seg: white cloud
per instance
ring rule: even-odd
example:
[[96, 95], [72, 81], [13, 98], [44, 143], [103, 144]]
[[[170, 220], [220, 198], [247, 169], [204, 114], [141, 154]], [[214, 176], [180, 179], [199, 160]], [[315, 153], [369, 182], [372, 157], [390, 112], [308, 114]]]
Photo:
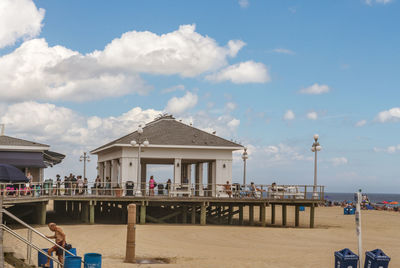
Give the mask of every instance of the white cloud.
[[225, 68], [214, 74], [208, 75], [206, 79], [217, 82], [230, 81], [235, 84], [252, 83], [265, 83], [270, 81], [271, 79], [267, 68], [264, 64], [251, 61], [246, 61], [248, 62], [243, 62], [229, 66]]
[[189, 109], [194, 107], [197, 103], [198, 99], [197, 95], [190, 92], [187, 92], [184, 96], [180, 98], [176, 97], [171, 98], [168, 102], [166, 107], [165, 110], [173, 114], [180, 114]]
[[389, 146], [385, 148], [381, 148], [375, 147], [374, 150], [376, 152], [384, 152], [392, 154], [395, 153], [400, 152], [400, 143], [399, 145], [395, 145]]
[[400, 107], [396, 107], [389, 110], [383, 111], [378, 114], [376, 118], [377, 121], [382, 123], [389, 122], [395, 122], [400, 121]]
[[304, 88], [299, 91], [302, 94], [311, 94], [316, 95], [321, 94], [328, 93], [330, 90], [329, 86], [325, 85], [320, 85], [317, 83], [314, 84], [309, 87], [305, 88]]
[[225, 106], [227, 110], [232, 111], [236, 109], [237, 107], [236, 103], [232, 102], [227, 102]]
[[348, 159], [344, 157], [338, 157], [330, 159], [330, 161], [334, 167], [335, 166], [344, 165], [348, 163]]
[[364, 126], [367, 122], [366, 120], [362, 120], [358, 121], [355, 125], [356, 127], [360, 127]]
[[161, 92], [165, 94], [165, 93], [169, 93], [177, 91], [181, 91], [185, 90], [185, 86], [180, 84], [181, 85], [176, 85], [169, 88], [163, 89]]
[[291, 110], [287, 110], [284, 115], [283, 118], [284, 120], [289, 121], [295, 119], [295, 115], [293, 111]]
[[249, 5], [249, 0], [239, 0], [238, 2], [241, 8], [247, 8]]
[[296, 53], [293, 51], [288, 49], [282, 48], [275, 48], [277, 49], [273, 49], [272, 52], [278, 53], [280, 54], [284, 54], [293, 55]]
[[116, 97], [128, 94], [145, 94], [152, 89], [139, 77], [140, 73], [168, 75], [178, 74], [184, 77], [192, 77], [207, 72], [215, 71], [222, 67], [227, 65], [227, 57], [234, 57], [245, 44], [239, 40], [230, 40], [225, 47], [219, 46], [214, 39], [195, 33], [195, 25], [183, 25], [177, 30], [168, 34], [159, 35], [149, 32], [127, 32], [107, 45], [103, 51], [96, 51], [84, 55], [61, 46], [49, 47], [45, 39], [35, 39], [27, 41], [14, 51], [0, 58], [0, 99], [4, 101], [39, 100], [64, 100], [83, 101], [111, 97]]
[[316, 120], [318, 119], [318, 115], [317, 112], [313, 111], [312, 111], [308, 113], [307, 114], [307, 118], [311, 120]]
[[240, 49], [244, 46], [244, 42], [238, 40], [236, 41], [230, 40], [227, 47], [219, 47], [215, 40], [207, 36], [203, 36], [195, 31], [195, 25], [181, 25], [177, 31], [161, 35], [158, 35], [147, 31], [143, 32], [132, 31], [125, 33], [119, 38], [115, 39], [105, 47], [104, 51], [95, 51], [92, 55], [98, 59], [100, 64], [106, 66], [114, 68], [123, 68], [131, 71], [165, 75], [178, 74], [184, 77], [193, 77], [208, 71], [215, 70], [225, 65], [227, 56], [234, 57]]
[[42, 25], [42, 21], [44, 17], [45, 11], [44, 9], [38, 9], [35, 5], [32, 0], [0, 0], [0, 48], [15, 44], [16, 41], [20, 39], [28, 39], [36, 36], [40, 33]]
[[228, 126], [231, 128], [235, 129], [236, 128], [240, 125], [240, 120], [239, 120], [235, 118], [233, 119], [232, 120], [228, 122]]
[[375, 3], [379, 4], [383, 4], [385, 5], [393, 2], [393, 0], [365, 0], [365, 3], [368, 5], [373, 5]]

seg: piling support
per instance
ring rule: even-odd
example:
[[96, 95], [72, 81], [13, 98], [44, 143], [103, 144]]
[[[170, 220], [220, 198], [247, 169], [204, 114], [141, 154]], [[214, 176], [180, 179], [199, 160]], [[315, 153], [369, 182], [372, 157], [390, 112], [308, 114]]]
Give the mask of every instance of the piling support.
[[196, 224], [196, 206], [194, 205], [192, 206], [191, 217], [191, 222], [192, 224]]
[[275, 215], [276, 217], [275, 209], [276, 205], [275, 204], [271, 204], [271, 224], [275, 224]]
[[283, 204], [282, 207], [282, 225], [285, 226], [287, 225], [287, 205]]
[[229, 205], [229, 211], [228, 220], [228, 224], [232, 225], [233, 223], [233, 206], [231, 205]]
[[254, 225], [254, 205], [249, 205], [249, 223], [250, 225]]
[[298, 205], [296, 205], [295, 208], [295, 227], [299, 227], [299, 222], [300, 212], [299, 214], [300, 210], [300, 206]]
[[182, 213], [182, 223], [185, 224], [187, 223], [187, 206], [183, 206], [182, 209], [183, 210]]
[[81, 205], [82, 210], [81, 211], [81, 219], [83, 223], [88, 223], [89, 219], [89, 202], [82, 202]]
[[266, 226], [266, 204], [264, 203], [260, 205], [260, 218], [261, 226], [264, 227]]
[[42, 202], [38, 204], [37, 211], [37, 219], [38, 224], [43, 225], [47, 224], [46, 223], [46, 210], [47, 202]]
[[146, 222], [146, 206], [145, 202], [142, 202], [141, 206], [140, 207], [140, 224], [145, 224]]
[[243, 205], [239, 205], [239, 225], [243, 225]]
[[201, 207], [200, 220], [200, 224], [202, 225], [206, 225], [206, 204], [204, 203], [202, 203]]
[[314, 224], [315, 210], [314, 204], [311, 204], [310, 211], [310, 228], [314, 228]]
[[95, 200], [94, 202], [93, 200], [89, 202], [89, 222], [90, 224], [94, 224], [95, 222]]
[[135, 263], [135, 243], [136, 233], [135, 235], [136, 229], [136, 205], [134, 204], [129, 204], [128, 207], [128, 214], [127, 235], [126, 252], [125, 261], [123, 262], [130, 263]]

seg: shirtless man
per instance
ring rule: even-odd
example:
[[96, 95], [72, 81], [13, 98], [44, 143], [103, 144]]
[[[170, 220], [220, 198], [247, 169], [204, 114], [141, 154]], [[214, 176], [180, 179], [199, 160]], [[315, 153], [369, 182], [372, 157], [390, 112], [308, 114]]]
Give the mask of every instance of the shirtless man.
[[[56, 233], [52, 236], [46, 236], [47, 238], [52, 239], [54, 238], [56, 243], [61, 247], [65, 247], [66, 240], [66, 236], [62, 229], [59, 227], [54, 223], [49, 223], [48, 226], [51, 231], [55, 232]], [[63, 263], [63, 250], [62, 250], [58, 247], [54, 245], [53, 247], [48, 250], [48, 255], [52, 255], [52, 252], [56, 252], [56, 254], [60, 263]], [[48, 258], [46, 263], [44, 267], [50, 267], [50, 259]]]

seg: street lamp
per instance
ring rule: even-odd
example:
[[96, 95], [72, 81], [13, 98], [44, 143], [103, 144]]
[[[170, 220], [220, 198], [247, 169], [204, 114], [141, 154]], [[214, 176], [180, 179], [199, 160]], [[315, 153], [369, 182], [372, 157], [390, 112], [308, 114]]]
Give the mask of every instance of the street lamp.
[[90, 156], [86, 154], [88, 153], [84, 152], [83, 155], [80, 156], [80, 162], [82, 162], [83, 160], [84, 166], [83, 178], [86, 178], [86, 162], [90, 162]]
[[315, 153], [314, 171], [314, 179], [313, 194], [313, 198], [316, 199], [318, 198], [317, 187], [317, 152], [321, 150], [321, 147], [318, 141], [319, 135], [317, 134], [315, 134], [313, 138], [314, 138], [314, 142], [312, 146], [311, 151]]
[[143, 142], [141, 139], [141, 136], [143, 132], [143, 128], [139, 125], [137, 132], [139, 135], [138, 139], [137, 140], [133, 140], [129, 143], [134, 147], [138, 146], [138, 154], [137, 173], [137, 183], [135, 196], [140, 196], [142, 195], [140, 187], [141, 181], [141, 169], [140, 158], [141, 148], [142, 146], [147, 147], [149, 144], [149, 142], [146, 138]]
[[244, 151], [242, 155], [242, 158], [244, 162], [244, 166], [243, 181], [244, 188], [246, 188], [246, 161], [248, 158], [247, 148], [245, 146]]

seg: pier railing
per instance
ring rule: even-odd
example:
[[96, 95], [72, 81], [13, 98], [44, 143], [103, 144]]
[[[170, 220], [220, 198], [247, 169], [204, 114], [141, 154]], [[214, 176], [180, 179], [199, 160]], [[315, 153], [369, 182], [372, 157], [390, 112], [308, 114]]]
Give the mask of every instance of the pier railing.
[[199, 184], [179, 183], [175, 184], [171, 183], [155, 183], [157, 184], [141, 183], [138, 188], [134, 183], [127, 183], [121, 184], [110, 182], [87, 183], [67, 182], [58, 182], [46, 181], [41, 183], [19, 184], [12, 184], [0, 183], [0, 192], [5, 199], [18, 198], [27, 198], [48, 197], [61, 196], [66, 197], [89, 196], [142, 197], [144, 196], [169, 198], [184, 197], [199, 197], [232, 198], [275, 199], [314, 200], [324, 200], [324, 186], [304, 185], [277, 185], [255, 184], [243, 185], [238, 183], [228, 184]]

